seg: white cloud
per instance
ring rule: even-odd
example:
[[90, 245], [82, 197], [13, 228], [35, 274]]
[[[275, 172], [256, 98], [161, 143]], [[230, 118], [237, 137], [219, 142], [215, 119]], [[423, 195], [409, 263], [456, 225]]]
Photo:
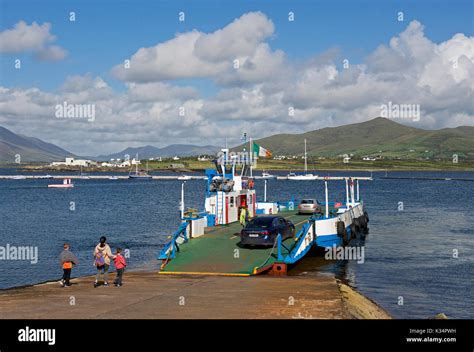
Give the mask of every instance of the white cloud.
[[0, 33], [0, 53], [7, 54], [27, 52], [33, 52], [38, 59], [48, 61], [55, 61], [64, 59], [68, 52], [59, 46], [50, 44], [56, 40], [55, 36], [51, 34], [51, 23], [44, 23], [40, 25], [34, 21], [30, 26], [24, 21], [20, 21], [11, 29], [7, 29]]
[[174, 86], [160, 82], [154, 82], [152, 83], [128, 83], [127, 85], [131, 99], [135, 101], [162, 101], [180, 99], [194, 99], [199, 96], [199, 92], [197, 89], [188, 86], [184, 87]]
[[77, 92], [81, 92], [89, 90], [103, 89], [108, 87], [107, 83], [100, 77], [93, 77], [90, 73], [83, 76], [79, 75], [68, 76], [62, 86], [61, 91], [69, 93]]
[[23, 21], [20, 21], [11, 29], [6, 30], [0, 33], [0, 52], [5, 53], [16, 53], [26, 51], [32, 51], [40, 49], [55, 39], [55, 38], [50, 32], [51, 27], [50, 23], [45, 23], [40, 25], [34, 22], [30, 25]]
[[[117, 65], [111, 70], [114, 76], [124, 81], [131, 82], [153, 82], [167, 80], [204, 77], [213, 79], [222, 84], [229, 84], [235, 81], [253, 82], [262, 80], [271, 76], [283, 61], [283, 55], [282, 51], [272, 52], [265, 40], [269, 38], [274, 32], [274, 25], [262, 12], [253, 12], [245, 14], [220, 30], [208, 34], [194, 30], [190, 32], [177, 34], [175, 38], [148, 48], [140, 48], [130, 59], [130, 67], [126, 68], [124, 64]], [[239, 60], [239, 69], [234, 69], [234, 60]]]
[[59, 46], [55, 45], [52, 45], [41, 49], [37, 51], [36, 56], [39, 60], [44, 61], [59, 61], [64, 59], [67, 55], [67, 51]]
[[[351, 66], [348, 70], [337, 70], [335, 64], [318, 64], [307, 67], [300, 71], [296, 79], [285, 92], [284, 101], [288, 104], [293, 104], [302, 109], [308, 109], [314, 106], [324, 107], [329, 114], [333, 110], [336, 116], [341, 116], [335, 123], [357, 122], [341, 115], [356, 116], [359, 112], [390, 101], [402, 104], [421, 104], [422, 114], [419, 126], [431, 128], [452, 126], [453, 120], [448, 116], [456, 114], [458, 123], [462, 118], [464, 124], [474, 124], [473, 110], [474, 54], [474, 38], [459, 34], [440, 44], [433, 43], [424, 34], [422, 25], [414, 20], [400, 35], [391, 39], [389, 46], [382, 45], [371, 54], [363, 64]], [[360, 117], [366, 120], [375, 116]]]
[[195, 31], [183, 34], [179, 34], [173, 39], [151, 48], [140, 48], [131, 58], [130, 68], [126, 68], [122, 65], [118, 65], [113, 68], [112, 72], [116, 77], [125, 81], [136, 82], [149, 82], [162, 80], [175, 79], [194, 77], [205, 77], [213, 74], [223, 68], [210, 63], [206, 63], [193, 55], [194, 45], [196, 41], [201, 34]]
[[231, 60], [237, 57], [248, 56], [252, 56], [259, 45], [261, 43], [273, 34], [274, 30], [274, 25], [262, 12], [252, 12], [246, 14], [235, 20], [224, 28], [209, 34], [201, 34], [196, 41], [194, 49], [194, 54], [201, 59], [212, 62], [219, 62]]

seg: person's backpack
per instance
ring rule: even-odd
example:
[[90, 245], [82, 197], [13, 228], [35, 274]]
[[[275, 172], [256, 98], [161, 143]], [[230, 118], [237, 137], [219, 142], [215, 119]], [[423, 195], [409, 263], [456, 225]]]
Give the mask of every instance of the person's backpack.
[[105, 264], [105, 260], [102, 252], [100, 251], [99, 251], [96, 256], [95, 261], [95, 265], [99, 267], [104, 265]]

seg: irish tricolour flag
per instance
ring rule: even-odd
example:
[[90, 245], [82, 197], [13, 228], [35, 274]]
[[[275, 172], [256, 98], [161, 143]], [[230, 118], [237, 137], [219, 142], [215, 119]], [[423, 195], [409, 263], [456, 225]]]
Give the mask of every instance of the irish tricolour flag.
[[265, 157], [270, 158], [272, 155], [271, 151], [262, 147], [256, 143], [253, 143], [253, 153], [258, 157]]

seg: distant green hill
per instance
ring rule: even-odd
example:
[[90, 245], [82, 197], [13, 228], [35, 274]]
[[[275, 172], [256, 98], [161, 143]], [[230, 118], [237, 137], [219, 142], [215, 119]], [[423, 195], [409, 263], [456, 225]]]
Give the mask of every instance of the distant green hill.
[[[399, 124], [389, 119], [379, 117], [369, 121], [331, 128], [325, 128], [300, 134], [279, 134], [257, 140], [255, 142], [272, 151], [273, 155], [304, 155], [304, 139], [307, 140], [308, 155], [315, 157], [337, 157], [343, 154], [352, 154], [356, 157], [362, 157], [368, 155], [381, 155], [386, 158], [397, 158], [406, 159], [425, 158], [436, 159], [440, 158], [451, 159], [453, 154], [457, 154], [459, 158], [474, 159], [474, 126], [463, 126], [438, 130], [424, 130]], [[241, 150], [238, 146], [235, 150]]]

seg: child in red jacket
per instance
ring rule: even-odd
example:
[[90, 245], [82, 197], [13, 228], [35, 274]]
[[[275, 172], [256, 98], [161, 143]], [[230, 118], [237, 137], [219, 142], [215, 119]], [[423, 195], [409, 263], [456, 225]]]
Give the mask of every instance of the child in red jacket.
[[114, 257], [114, 264], [116, 268], [116, 271], [117, 275], [114, 281], [114, 285], [117, 287], [121, 287], [122, 285], [122, 279], [125, 267], [127, 266], [125, 259], [122, 254], [122, 249], [117, 247], [116, 254]]

